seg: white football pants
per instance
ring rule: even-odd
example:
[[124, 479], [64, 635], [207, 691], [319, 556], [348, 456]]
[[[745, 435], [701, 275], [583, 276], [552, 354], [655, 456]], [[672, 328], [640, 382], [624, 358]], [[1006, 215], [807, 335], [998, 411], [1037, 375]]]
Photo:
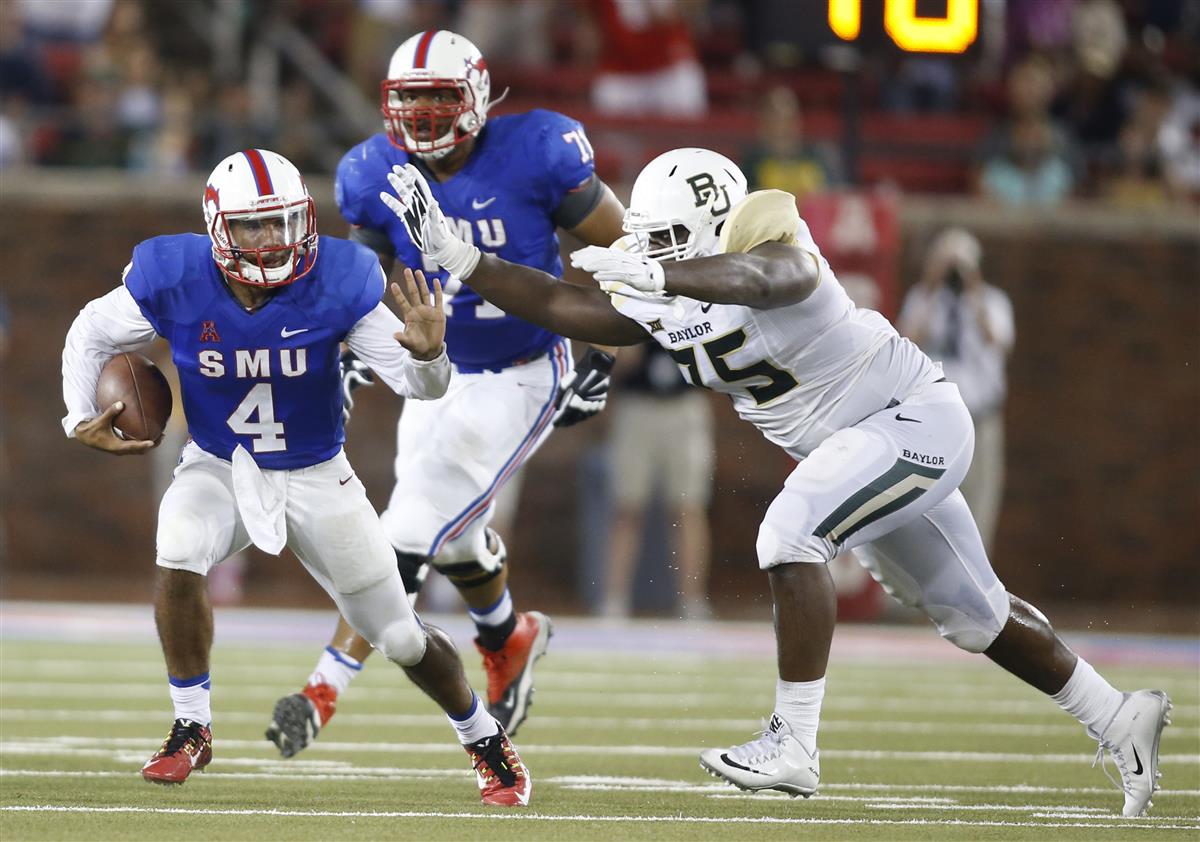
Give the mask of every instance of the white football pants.
[[760, 528], [757, 549], [761, 568], [796, 562], [826, 563], [842, 550], [855, 549], [857, 558], [893, 597], [925, 612], [949, 641], [975, 653], [988, 647], [1007, 621], [1009, 606], [1007, 592], [992, 569], [977, 528], [958, 488], [970, 464], [974, 436], [971, 420], [955, 384], [942, 382], [929, 384], [908, 399], [831, 435], [795, 468], [769, 509]]
[[[426, 637], [405, 594], [393, 552], [376, 513], [344, 452], [327, 461], [304, 469], [261, 472], [286, 496], [285, 509], [287, 543], [314, 579], [328, 593], [351, 626], [390, 659], [408, 667], [422, 660]], [[206, 575], [213, 566], [252, 543], [235, 498], [231, 463], [203, 451], [194, 442], [186, 445], [172, 482], [160, 505], [157, 538], [157, 565]]]
[[485, 550], [485, 529], [491, 519], [496, 495], [507, 480], [532, 456], [553, 430], [554, 402], [561, 379], [573, 369], [569, 343], [562, 339], [542, 358], [497, 372], [470, 374], [455, 373], [445, 396], [436, 401], [407, 401], [398, 424], [395, 470], [396, 482], [388, 505], [381, 518], [387, 536], [396, 550], [433, 557], [435, 566], [481, 559]]

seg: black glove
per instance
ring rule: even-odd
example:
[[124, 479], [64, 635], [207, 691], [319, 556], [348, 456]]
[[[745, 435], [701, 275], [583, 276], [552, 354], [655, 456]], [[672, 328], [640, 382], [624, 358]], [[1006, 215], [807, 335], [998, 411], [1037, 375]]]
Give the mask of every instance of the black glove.
[[339, 360], [339, 369], [342, 386], [343, 406], [343, 423], [348, 425], [354, 402], [352, 395], [353, 391], [362, 386], [368, 386], [374, 384], [374, 377], [369, 367], [359, 359], [351, 350], [347, 349], [342, 354]]
[[590, 347], [574, 370], [561, 382], [555, 403], [556, 412], [553, 423], [555, 427], [567, 427], [588, 419], [602, 411], [606, 404], [610, 383], [610, 377], [615, 359], [613, 355]]

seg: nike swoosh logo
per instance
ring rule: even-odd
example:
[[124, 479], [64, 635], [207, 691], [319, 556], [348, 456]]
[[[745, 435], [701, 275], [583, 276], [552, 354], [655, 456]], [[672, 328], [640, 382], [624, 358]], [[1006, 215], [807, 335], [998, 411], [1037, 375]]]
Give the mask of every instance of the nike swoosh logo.
[[702, 312], [706, 313], [710, 310], [714, 303], [710, 303], [706, 303], [702, 304], [700, 308]]
[[1143, 766], [1139, 756], [1137, 752], [1136, 745], [1133, 748], [1134, 757], [1136, 762], [1136, 768], [1131, 774], [1137, 775], [1141, 775], [1143, 772]]
[[472, 200], [472, 208], [475, 210], [480, 210], [486, 208], [495, 201], [497, 197], [492, 197], [481, 202], [478, 199]]
[[764, 775], [765, 773], [755, 770], [731, 760], [728, 754], [723, 753], [721, 756], [722, 761], [731, 766], [751, 773], [753, 774]]
[[351, 474], [350, 476], [343, 480], [339, 480], [339, 485], [343, 486], [349, 482], [354, 476], [354, 474]]
[[897, 413], [895, 417], [898, 421], [910, 422], [915, 423], [922, 423], [919, 419], [905, 417], [901, 414]]
[[309, 328], [298, 329], [294, 330], [289, 330], [285, 327], [281, 329], [280, 334], [282, 338], [286, 338], [306, 332], [310, 330]]

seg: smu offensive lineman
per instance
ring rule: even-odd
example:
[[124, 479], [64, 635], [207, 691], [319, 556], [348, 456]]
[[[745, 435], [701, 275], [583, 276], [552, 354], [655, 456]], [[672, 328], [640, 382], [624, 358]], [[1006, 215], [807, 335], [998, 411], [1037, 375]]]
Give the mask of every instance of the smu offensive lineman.
[[175, 720], [160, 750], [142, 767], [147, 781], [178, 784], [212, 760], [209, 657], [212, 639], [212, 614], [204, 578], [213, 566], [252, 543], [275, 555], [287, 544], [355, 627], [444, 709], [473, 761], [485, 804], [527, 804], [531, 782], [508, 738], [467, 684], [457, 652], [446, 634], [418, 621], [406, 596], [387, 537], [345, 454], [338, 355], [343, 340], [399, 395], [432, 400], [445, 394], [452, 373], [445, 351], [440, 285], [429, 295], [423, 279], [391, 288], [404, 324], [380, 301], [386, 280], [374, 254], [360, 245], [316, 234], [314, 205], [296, 168], [274, 152], [252, 149], [228, 157], [211, 173], [202, 202], [209, 235], [185, 234], [153, 238], [137, 245], [120, 287], [85, 306], [68, 333], [63, 359], [66, 432], [89, 446], [115, 453], [143, 453], [154, 444], [122, 441], [111, 428], [121, 403], [100, 410], [94, 403], [100, 369], [113, 355], [162, 337], [172, 346], [190, 437], [158, 514], [155, 616], [169, 675]]
[[[415, 600], [430, 563], [457, 587], [477, 628], [476, 644], [484, 658], [489, 709], [513, 735], [525, 717], [532, 692], [534, 662], [545, 652], [551, 624], [539, 611], [516, 613], [508, 589], [504, 545], [489, 526], [498, 490], [538, 448], [553, 429], [596, 414], [604, 405], [612, 356], [590, 348], [573, 372], [569, 343], [554, 333], [501, 311], [451, 275], [444, 282], [449, 302], [446, 342], [456, 375], [444, 400], [406, 406], [399, 420], [394, 492], [382, 517], [407, 589]], [[586, 243], [608, 245], [621, 236], [622, 205], [594, 172], [593, 152], [580, 124], [560, 114], [541, 110], [490, 119], [490, 76], [480, 52], [462, 35], [435, 29], [408, 38], [395, 52], [381, 87], [386, 130], [351, 149], [340, 162], [336, 179], [337, 202], [355, 240], [374, 248], [388, 271], [396, 259], [415, 267], [422, 259], [400, 222], [377, 199], [393, 166], [410, 162], [421, 168], [459, 235], [486, 250], [557, 276], [562, 272], [556, 228], [565, 228]], [[371, 648], [342, 621], [301, 693], [278, 700], [267, 735], [287, 757], [304, 748], [334, 713], [336, 700], [360, 669]], [[442, 274], [432, 263], [425, 271]]]
[[768, 571], [774, 602], [779, 674], [774, 712], [761, 736], [735, 748], [704, 750], [700, 764], [714, 775], [746, 790], [774, 789], [808, 797], [818, 789], [819, 763], [816, 736], [837, 604], [827, 562], [841, 550], [860, 548], [860, 560], [894, 597], [925, 612], [943, 637], [966, 651], [980, 653], [1043, 692], [1080, 721], [1115, 761], [1124, 793], [1124, 816], [1143, 815], [1157, 786], [1159, 742], [1171, 703], [1161, 690], [1120, 693], [1062, 642], [1039, 610], [1007, 592], [990, 566], [976, 525], [957, 487], [970, 464], [974, 431], [957, 389], [926, 356], [877, 313], [853, 306], [797, 213], [795, 197], [777, 190], [745, 195], [745, 178], [729, 159], [705, 149], [682, 149], [663, 154], [644, 168], [634, 186], [626, 223], [631, 251], [588, 247], [572, 255], [573, 264], [594, 274], [607, 291], [557, 283], [554, 278], [483, 253], [454, 236], [416, 168], [397, 168], [390, 181], [396, 195], [380, 195], [434, 259], [498, 306], [569, 336], [612, 345], [637, 344], [649, 335], [671, 353], [690, 382], [730, 394], [737, 412], [799, 462], [765, 515], [756, 544], [760, 566]]

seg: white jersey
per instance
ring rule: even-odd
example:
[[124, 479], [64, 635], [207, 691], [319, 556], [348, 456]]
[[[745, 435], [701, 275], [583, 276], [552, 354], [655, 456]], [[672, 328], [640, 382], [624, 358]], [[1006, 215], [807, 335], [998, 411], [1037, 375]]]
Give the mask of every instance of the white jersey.
[[819, 283], [805, 301], [774, 309], [755, 309], [741, 305], [713, 304], [679, 296], [645, 297], [627, 288], [610, 296], [617, 311], [640, 323], [653, 338], [673, 355], [689, 382], [729, 394], [739, 415], [797, 459], [803, 458], [837, 430], [848, 427], [942, 377], [942, 370], [877, 312], [854, 306], [815, 244], [803, 222], [797, 234], [799, 247], [811, 253], [819, 264]]

